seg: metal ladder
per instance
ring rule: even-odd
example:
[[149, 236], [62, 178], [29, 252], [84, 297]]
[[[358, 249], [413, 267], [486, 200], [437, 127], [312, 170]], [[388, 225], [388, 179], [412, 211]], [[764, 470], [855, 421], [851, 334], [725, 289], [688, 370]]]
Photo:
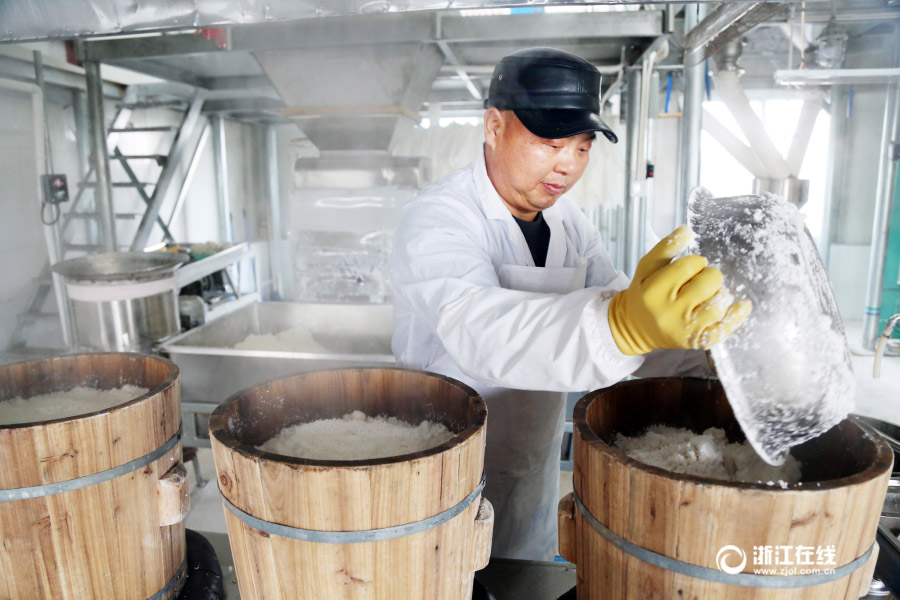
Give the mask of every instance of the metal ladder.
[[[118, 234], [119, 222], [141, 220], [127, 244], [117, 244], [117, 250], [142, 250], [155, 227], [159, 227], [166, 242], [175, 242], [169, 227], [180, 210], [184, 200], [183, 189], [178, 189], [179, 193], [168, 220], [161, 218], [160, 210], [175, 182], [175, 176], [187, 153], [192, 153], [189, 165], [181, 182], [182, 188], [189, 182], [208, 135], [206, 123], [200, 116], [205, 97], [202, 91], [169, 84], [129, 86], [107, 130], [107, 148], [111, 148], [110, 159], [120, 166], [126, 179], [113, 181], [113, 205], [121, 204], [126, 191], [136, 192], [143, 204], [143, 212], [115, 211], [117, 240], [123, 239]], [[103, 251], [104, 247], [100, 242], [100, 215], [95, 203], [86, 201], [95, 197], [96, 185], [94, 161], [78, 185], [78, 190], [68, 209], [60, 218], [60, 248], [63, 259]], [[47, 298], [53, 296], [53, 281], [48, 260], [39, 276], [33, 280], [30, 298], [25, 310], [19, 314], [5, 350], [19, 354], [48, 354], [62, 349], [32, 347], [28, 345], [28, 333], [34, 323], [59, 318], [55, 308], [47, 310]], [[172, 135], [167, 154], [124, 154], [119, 146], [124, 135]], [[178, 125], [133, 126], [132, 121], [142, 110], [165, 108], [182, 112]], [[140, 181], [134, 165], [152, 160], [159, 168], [152, 180]], [[79, 222], [93, 222], [84, 241], [72, 241], [72, 226]]]

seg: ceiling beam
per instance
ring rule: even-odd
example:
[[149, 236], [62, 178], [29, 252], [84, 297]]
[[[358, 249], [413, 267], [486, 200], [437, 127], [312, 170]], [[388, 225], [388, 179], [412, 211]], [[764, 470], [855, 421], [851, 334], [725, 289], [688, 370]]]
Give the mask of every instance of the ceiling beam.
[[639, 11], [588, 13], [539, 13], [466, 17], [455, 15], [438, 15], [440, 26], [440, 37], [445, 40], [455, 42], [536, 40], [566, 38], [589, 38], [655, 37], [663, 33], [663, 11]]
[[[35, 82], [35, 73], [32, 52], [17, 46], [0, 46], [0, 77], [31, 83]], [[86, 91], [85, 77], [83, 68], [59, 61], [47, 55], [44, 59], [44, 76], [46, 84], [72, 90]], [[121, 98], [124, 93], [124, 87], [104, 79], [102, 86], [104, 97]]]
[[194, 33], [184, 33], [182, 34], [150, 35], [103, 40], [87, 41], [83, 44], [83, 55], [78, 58], [84, 61], [111, 62], [129, 59], [179, 55], [186, 55], [213, 52], [223, 52], [228, 50], [228, 46], [219, 46], [216, 41]]
[[194, 33], [146, 36], [85, 42], [86, 59], [102, 62], [114, 62], [163, 56], [184, 55], [212, 52], [280, 50], [347, 45], [350, 39], [354, 45], [385, 43], [419, 42], [436, 43], [541, 41], [563, 38], [610, 39], [656, 37], [662, 33], [663, 15], [662, 11], [639, 11], [596, 13], [541, 13], [472, 17], [423, 11], [416, 13], [394, 13], [344, 17], [311, 19], [232, 26], [223, 45]]
[[227, 98], [207, 100], [204, 104], [202, 113], [260, 112], [269, 112], [276, 116], [280, 116], [280, 112], [284, 105], [284, 101], [267, 98], [258, 98], [249, 97], [245, 98]]

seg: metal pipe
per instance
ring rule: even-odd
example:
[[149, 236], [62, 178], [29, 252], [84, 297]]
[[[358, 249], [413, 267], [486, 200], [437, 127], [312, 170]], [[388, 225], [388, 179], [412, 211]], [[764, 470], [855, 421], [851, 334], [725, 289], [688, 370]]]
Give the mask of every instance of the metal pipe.
[[895, 314], [887, 319], [887, 323], [878, 340], [875, 355], [872, 374], [873, 378], [880, 378], [880, 368], [881, 362], [887, 343], [890, 339], [897, 324], [900, 323], [900, 314]]
[[85, 92], [78, 90], [73, 90], [73, 106], [76, 134], [76, 142], [78, 154], [79, 173], [79, 177], [85, 180], [91, 168], [91, 151], [90, 122], [87, 99]]
[[636, 69], [627, 71], [626, 148], [625, 229], [622, 241], [624, 245], [624, 269], [627, 276], [632, 276], [636, 269], [640, 255], [640, 187], [638, 158], [640, 127], [641, 97], [641, 85], [642, 75], [641, 71]]
[[624, 271], [624, 240], [625, 220], [624, 215], [625, 213], [623, 205], [617, 205], [615, 209], [615, 251], [615, 264], [617, 270]]
[[[684, 93], [681, 135], [682, 141], [679, 160], [680, 186], [675, 216], [676, 224], [686, 223], [687, 205], [690, 191], [700, 183], [700, 145], [702, 126], [703, 104], [706, 76], [706, 62], [701, 60], [694, 66], [684, 67]], [[685, 5], [685, 33], [694, 29], [704, 16], [705, 5]], [[690, 57], [685, 56], [684, 63], [688, 65]], [[702, 47], [694, 52], [702, 53]]]
[[106, 130], [104, 114], [102, 86], [99, 63], [87, 60], [84, 64], [91, 135], [91, 145], [96, 181], [94, 195], [104, 250], [111, 252], [116, 251], [117, 247], [109, 158], [106, 140]]
[[900, 83], [889, 86], [885, 105], [876, 193], [876, 201], [873, 225], [872, 242], [870, 253], [866, 300], [862, 330], [862, 342], [865, 349], [873, 349], [880, 332], [880, 319], [884, 282], [884, 274], [891, 217], [891, 210], [895, 164], [891, 154], [892, 142], [900, 138], [900, 115]]
[[821, 90], [814, 89], [806, 92], [795, 132], [786, 159], [791, 175], [798, 177], [809, 143], [816, 120], [822, 104], [823, 96]]
[[228, 169], [227, 160], [225, 119], [220, 116], [209, 116], [213, 134], [213, 154], [217, 200], [219, 241], [234, 241], [229, 223], [231, 207], [228, 185]]
[[749, 146], [742, 141], [714, 116], [704, 109], [703, 118], [703, 129], [714, 139], [734, 158], [748, 171], [756, 178], [766, 178], [767, 174], [765, 169], [758, 157]]
[[669, 5], [665, 6], [664, 10], [665, 10], [664, 22], [665, 26], [665, 33], [671, 34], [675, 31], [676, 15], [678, 11], [679, 7], [675, 5]]
[[[690, 5], [685, 6], [685, 40], [684, 47], [686, 56], [698, 52], [702, 60], [702, 49], [717, 38], [743, 18], [754, 11], [762, 3], [758, 2], [723, 2], [707, 15], [702, 15], [694, 22], [692, 16], [689, 23], [689, 13], [694, 12]], [[687, 62], [685, 64], [696, 64]]]
[[268, 233], [270, 249], [270, 263], [272, 286], [272, 292], [275, 299], [283, 299], [283, 288], [280, 268], [283, 263], [280, 249], [282, 240], [281, 229], [281, 215], [276, 125], [269, 124], [264, 126], [265, 182], [265, 190], [269, 203], [269, 220]]
[[830, 264], [830, 255], [832, 243], [835, 238], [835, 225], [840, 222], [839, 215], [842, 204], [846, 163], [843, 154], [839, 149], [848, 137], [847, 129], [848, 123], [848, 102], [849, 98], [847, 86], [837, 85], [831, 88], [829, 145], [828, 149], [822, 231], [819, 245], [827, 271]]
[[765, 168], [766, 176], [773, 179], [784, 179], [791, 175], [790, 168], [767, 132], [764, 124], [753, 108], [741, 85], [736, 72], [732, 71], [719, 71], [716, 76], [716, 88], [719, 96], [726, 106], [750, 144], [750, 148], [757, 156]]
[[47, 113], [46, 92], [44, 82], [44, 70], [42, 52], [38, 50], [33, 50], [33, 57], [36, 83], [42, 92], [42, 128], [44, 140], [45, 168], [45, 174], [53, 173], [52, 146], [50, 141], [49, 124]]
[[[42, 55], [40, 51], [34, 50], [33, 55], [36, 84], [40, 91], [40, 121], [38, 131], [43, 139], [43, 169], [39, 158], [38, 165], [38, 171], [48, 175], [54, 172], [47, 112], [47, 105], [44, 81], [44, 72]], [[61, 207], [55, 206], [56, 217], [52, 222], [44, 221], [44, 211], [47, 206], [46, 200], [42, 194], [41, 199], [41, 209], [42, 219], [45, 225], [45, 231], [48, 237], [48, 247], [50, 263], [54, 264], [62, 260], [60, 225], [59, 219]]]

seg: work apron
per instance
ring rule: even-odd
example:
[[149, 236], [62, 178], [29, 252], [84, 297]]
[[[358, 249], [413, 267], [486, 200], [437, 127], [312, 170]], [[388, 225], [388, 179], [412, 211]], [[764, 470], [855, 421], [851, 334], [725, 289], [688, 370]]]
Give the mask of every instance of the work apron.
[[[492, 549], [492, 556], [528, 560], [553, 560], [557, 553], [557, 506], [559, 498], [559, 460], [565, 420], [566, 393], [557, 392], [528, 391], [500, 388], [488, 388], [481, 391], [488, 408], [488, 420], [485, 463], [486, 483], [484, 494], [494, 506], [495, 514]], [[532, 267], [516, 265], [501, 265], [498, 273], [500, 285], [507, 289], [532, 292], [564, 294], [584, 288], [586, 281], [586, 265], [575, 267]]]

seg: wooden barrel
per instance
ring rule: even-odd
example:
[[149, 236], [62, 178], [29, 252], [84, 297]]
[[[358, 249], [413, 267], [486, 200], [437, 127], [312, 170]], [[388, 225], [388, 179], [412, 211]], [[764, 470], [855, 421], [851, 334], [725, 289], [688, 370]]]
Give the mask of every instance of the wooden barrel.
[[57, 392], [81, 386], [108, 389], [130, 384], [149, 389], [147, 394], [112, 408], [75, 417], [0, 427], [0, 599], [107, 600], [173, 598], [185, 574], [185, 537], [183, 519], [187, 512], [188, 492], [185, 469], [181, 463], [179, 371], [175, 364], [163, 358], [134, 354], [104, 353], [86, 354], [0, 366], [0, 401]]
[[587, 394], [574, 409], [574, 492], [559, 502], [560, 549], [562, 556], [577, 564], [578, 600], [657, 600], [684, 599], [721, 600], [855, 600], [867, 592], [878, 548], [873, 549], [880, 511], [885, 498], [893, 460], [890, 446], [873, 430], [855, 419], [846, 420], [820, 437], [794, 448], [792, 454], [802, 463], [802, 481], [783, 488], [764, 484], [734, 483], [673, 473], [632, 460], [610, 444], [617, 433], [633, 436], [658, 423], [700, 432], [711, 426], [723, 428], [731, 442], [744, 440], [720, 384], [700, 379], [663, 378], [628, 381]]
[[[473, 389], [446, 377], [416, 371], [390, 368], [358, 368], [312, 372], [264, 384], [231, 397], [215, 410], [209, 424], [219, 486], [224, 498], [229, 538], [242, 599], [249, 600], [291, 599], [296, 600], [471, 600], [474, 571], [488, 564], [494, 513], [482, 495], [486, 413], [485, 404]], [[357, 409], [369, 415], [390, 415], [414, 424], [426, 420], [443, 423], [457, 434], [445, 443], [425, 451], [393, 457], [350, 461], [328, 461], [291, 458], [255, 449], [285, 427], [325, 418], [338, 418]]]

